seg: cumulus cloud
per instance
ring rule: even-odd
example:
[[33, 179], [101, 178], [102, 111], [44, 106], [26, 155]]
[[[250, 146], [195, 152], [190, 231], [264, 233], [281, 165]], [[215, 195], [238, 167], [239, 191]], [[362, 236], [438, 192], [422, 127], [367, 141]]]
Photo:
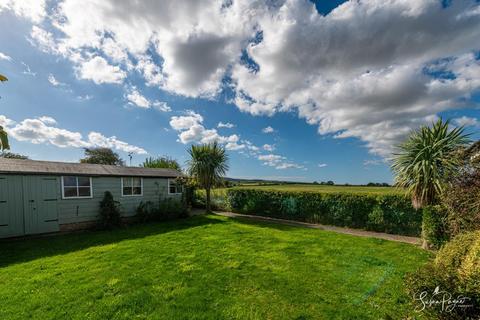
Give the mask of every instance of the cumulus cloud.
[[139, 154], [144, 154], [148, 153], [144, 149], [127, 143], [118, 139], [114, 136], [110, 137], [106, 137], [100, 133], [96, 132], [90, 132], [87, 140], [83, 139], [83, 134], [56, 127], [57, 121], [51, 117], [45, 116], [29, 119], [25, 119], [18, 123], [0, 114], [0, 125], [5, 126], [9, 136], [19, 141], [26, 141], [35, 144], [50, 144], [61, 148], [70, 147], [76, 148], [99, 147], [107, 147], [126, 152], [131, 152]]
[[273, 145], [267, 144], [265, 144], [262, 146], [263, 150], [271, 152], [275, 150], [275, 146]]
[[476, 118], [464, 116], [461, 117], [453, 119], [453, 121], [457, 126], [472, 127], [479, 127], [480, 125], [480, 123], [478, 119]]
[[83, 61], [77, 69], [78, 78], [82, 79], [91, 80], [97, 84], [108, 83], [113, 83], [118, 84], [123, 82], [127, 75], [125, 71], [121, 70], [120, 66], [114, 66], [109, 64], [104, 58], [99, 56], [96, 56], [88, 60]]
[[206, 129], [203, 124], [204, 118], [199, 114], [192, 111], [187, 111], [185, 116], [172, 116], [170, 122], [170, 126], [175, 130], [179, 132], [179, 142], [184, 144], [193, 143], [210, 143], [217, 142], [224, 145], [227, 150], [239, 150], [247, 148], [247, 142], [241, 141], [239, 136], [235, 134], [228, 136], [219, 135], [216, 129]]
[[[318, 126], [318, 134], [331, 134], [338, 138], [356, 137], [362, 140], [372, 153], [386, 157], [397, 143], [414, 127], [427, 123], [439, 112], [474, 105], [470, 97], [480, 89], [480, 64], [478, 58], [480, 38], [480, 2], [473, 0], [444, 2], [436, 0], [347, 1], [326, 15], [318, 14], [313, 3], [307, 0], [263, 1], [229, 1], [187, 0], [143, 1], [141, 5], [132, 1], [96, 0], [65, 0], [49, 4], [54, 32], [44, 30], [37, 26], [32, 27], [31, 37], [42, 50], [64, 56], [74, 63], [79, 78], [89, 79], [97, 83], [121, 83], [132, 72], [140, 73], [148, 85], [189, 97], [214, 97], [227, 84], [234, 92], [233, 102], [241, 111], [256, 115], [273, 115], [279, 112], [295, 112], [309, 124]], [[45, 1], [24, 1], [2, 0], [0, 10], [10, 10], [37, 23], [46, 16]]]
[[66, 86], [66, 84], [61, 82], [57, 80], [53, 74], [49, 74], [48, 79], [49, 83], [56, 87], [59, 86]]
[[262, 129], [263, 134], [264, 133], [273, 133], [275, 130], [270, 126], [268, 126]]
[[219, 122], [217, 126], [219, 128], [230, 128], [228, 129], [235, 127], [235, 125], [231, 123], [227, 122], [228, 123]]

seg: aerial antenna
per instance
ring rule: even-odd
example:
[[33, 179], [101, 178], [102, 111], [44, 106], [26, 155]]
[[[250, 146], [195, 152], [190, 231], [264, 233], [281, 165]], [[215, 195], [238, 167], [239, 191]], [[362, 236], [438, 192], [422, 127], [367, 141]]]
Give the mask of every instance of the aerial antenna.
[[132, 166], [132, 162], [133, 154], [134, 153], [130, 152], [128, 154], [130, 165], [131, 166]]

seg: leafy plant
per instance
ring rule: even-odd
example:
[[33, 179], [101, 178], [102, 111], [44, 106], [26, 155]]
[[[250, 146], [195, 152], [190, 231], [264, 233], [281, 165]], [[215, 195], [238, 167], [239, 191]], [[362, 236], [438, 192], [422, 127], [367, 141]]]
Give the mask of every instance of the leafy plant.
[[228, 156], [224, 148], [219, 145], [216, 142], [211, 144], [192, 145], [188, 152], [190, 156], [188, 163], [189, 168], [188, 169], [189, 173], [196, 181], [200, 187], [206, 189], [206, 208], [207, 212], [211, 212], [211, 189], [220, 184], [224, 175], [225, 175], [228, 169]]
[[183, 218], [187, 216], [188, 210], [186, 203], [183, 199], [180, 200], [172, 198], [165, 198], [163, 199], [159, 199], [158, 203], [156, 204], [150, 201], [140, 203], [136, 210], [136, 214], [138, 219], [142, 222], [155, 221], [162, 221]]
[[110, 148], [85, 148], [85, 158], [79, 160], [82, 163], [96, 164], [111, 165], [115, 165], [120, 166], [124, 165], [124, 162], [117, 153], [113, 152]]
[[120, 206], [119, 202], [114, 200], [112, 193], [109, 191], [105, 191], [103, 200], [100, 203], [100, 207], [99, 211], [100, 215], [100, 226], [103, 228], [111, 228], [117, 226], [119, 226], [121, 221], [120, 216]]
[[412, 198], [412, 203], [415, 208], [420, 208], [426, 205], [435, 204], [438, 200], [440, 194], [444, 190], [447, 178], [457, 170], [460, 162], [455, 153], [469, 142], [467, 135], [465, 135], [463, 127], [453, 128], [449, 128], [449, 121], [443, 121], [440, 119], [430, 127], [424, 126], [417, 130], [412, 132], [406, 141], [398, 146], [399, 151], [394, 156], [392, 168], [396, 176], [395, 181], [397, 186], [407, 189]]
[[2, 150], [2, 151], [10, 149], [8, 137], [8, 135], [7, 133], [1, 125], [0, 128], [0, 150]]
[[0, 158], [15, 159], [21, 159], [25, 160], [28, 159], [28, 156], [23, 155], [15, 153], [9, 152], [3, 152], [1, 153], [0, 154]]
[[151, 157], [147, 158], [141, 165], [142, 167], [149, 168], [165, 168], [174, 169], [179, 171], [183, 171], [177, 160], [171, 158], [167, 156], [163, 156], [165, 157], [159, 157], [155, 158]]

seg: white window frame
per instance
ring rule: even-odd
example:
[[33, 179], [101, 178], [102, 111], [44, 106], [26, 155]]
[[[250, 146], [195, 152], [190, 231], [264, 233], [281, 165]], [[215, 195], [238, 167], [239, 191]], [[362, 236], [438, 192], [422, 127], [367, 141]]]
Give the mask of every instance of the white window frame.
[[[175, 179], [170, 179], [169, 177], [168, 182], [168, 194], [171, 195], [175, 195], [182, 194], [183, 192], [183, 185], [182, 188], [182, 192], [172, 193], [170, 191], [170, 184], [171, 180], [177, 180]], [[177, 185], [178, 187], [178, 184]]]
[[[136, 177], [132, 176], [130, 177], [121, 177], [121, 196], [124, 197], [142, 197], [143, 195], [144, 186], [143, 183], [143, 178], [141, 177]], [[123, 183], [123, 179], [132, 179], [132, 194], [130, 195], [126, 195], [123, 193], [124, 189]], [[141, 182], [141, 194], [133, 194], [133, 178], [140, 178]]]
[[[77, 196], [69, 197], [65, 196], [65, 190], [64, 181], [64, 177], [75, 177], [77, 181], [76, 186], [77, 190], [77, 194], [79, 193], [78, 190], [79, 187], [78, 182], [78, 177], [84, 177], [86, 176], [70, 175], [68, 176], [61, 176], [62, 200], [63, 199], [67, 199], [65, 200], [72, 199], [89, 199], [93, 198], [93, 184], [92, 177], [87, 177], [89, 178], [90, 186], [90, 196]], [[72, 186], [66, 186], [69, 187], [74, 187]]]

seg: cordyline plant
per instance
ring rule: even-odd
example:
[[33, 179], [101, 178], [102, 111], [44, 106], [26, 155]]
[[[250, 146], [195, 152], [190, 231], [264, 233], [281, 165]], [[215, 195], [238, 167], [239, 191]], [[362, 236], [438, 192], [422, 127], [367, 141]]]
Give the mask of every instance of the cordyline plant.
[[398, 152], [394, 154], [392, 168], [395, 174], [395, 184], [399, 187], [405, 188], [412, 197], [412, 205], [417, 209], [427, 205], [436, 203], [445, 186], [448, 177], [455, 173], [459, 166], [461, 161], [458, 155], [459, 150], [463, 149], [469, 142], [468, 135], [464, 134], [464, 127], [459, 127], [453, 128], [449, 127], [449, 121], [445, 121], [439, 120], [431, 126], [424, 126], [412, 132], [405, 142], [398, 146]]
[[188, 152], [191, 158], [188, 162], [188, 172], [195, 180], [200, 187], [205, 189], [206, 193], [206, 208], [207, 212], [211, 212], [211, 198], [210, 196], [212, 188], [220, 184], [224, 176], [228, 170], [228, 156], [225, 149], [215, 142], [211, 144], [192, 145]]

